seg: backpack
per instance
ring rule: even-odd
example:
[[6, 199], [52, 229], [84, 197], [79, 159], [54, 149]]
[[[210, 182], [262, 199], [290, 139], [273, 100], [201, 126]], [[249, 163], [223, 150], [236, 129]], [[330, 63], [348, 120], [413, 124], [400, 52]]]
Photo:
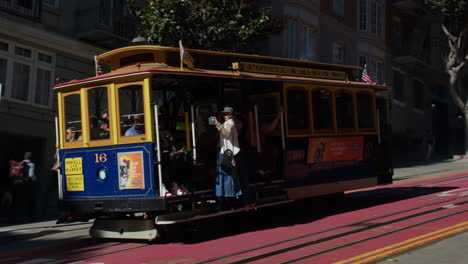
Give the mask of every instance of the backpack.
[[26, 162], [17, 162], [12, 160], [8, 163], [10, 163], [9, 173], [9, 177], [13, 179], [14, 180], [23, 180], [24, 178], [27, 174], [26, 172], [27, 166]]

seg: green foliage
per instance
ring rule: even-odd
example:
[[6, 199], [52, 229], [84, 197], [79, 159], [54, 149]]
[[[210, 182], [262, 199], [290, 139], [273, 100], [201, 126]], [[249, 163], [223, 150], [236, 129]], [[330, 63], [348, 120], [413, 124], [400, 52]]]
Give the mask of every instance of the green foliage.
[[468, 3], [466, 0], [429, 0], [429, 5], [434, 9], [440, 12], [443, 16], [443, 23], [447, 28], [451, 32], [456, 34], [466, 29], [467, 25]]
[[465, 0], [429, 0], [429, 2], [434, 8], [438, 10], [446, 16], [451, 17], [459, 17], [464, 16], [466, 11], [467, 11], [467, 1]]
[[273, 16], [270, 9], [256, 6], [249, 0], [148, 0], [144, 6], [139, 6], [136, 0], [127, 0], [130, 12], [138, 18], [142, 26], [141, 33], [151, 42], [157, 45], [170, 46], [178, 46], [178, 41], [182, 40], [185, 46], [189, 48], [197, 48], [217, 50], [250, 52], [248, 48], [253, 41], [265, 38], [269, 35], [281, 32], [287, 22], [286, 18]]

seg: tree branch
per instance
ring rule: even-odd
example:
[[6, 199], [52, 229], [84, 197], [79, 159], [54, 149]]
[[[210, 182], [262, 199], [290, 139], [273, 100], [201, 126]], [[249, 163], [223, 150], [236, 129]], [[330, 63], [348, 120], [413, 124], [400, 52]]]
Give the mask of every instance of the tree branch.
[[462, 48], [463, 42], [463, 38], [465, 33], [467, 29], [465, 28], [459, 33], [457, 43], [457, 48], [460, 49]]
[[459, 69], [462, 69], [465, 64], [464, 60], [463, 62], [460, 63], [457, 67], [453, 67], [452, 70], [457, 73], [461, 70]]
[[452, 52], [454, 51], [450, 51], [450, 52], [447, 58], [446, 66], [448, 71], [452, 71], [450, 70], [454, 67], [452, 66], [455, 65], [456, 61], [456, 57], [454, 53]]
[[444, 32], [447, 36], [449, 40], [456, 40], [456, 36], [455, 38], [448, 30], [444, 24], [440, 25], [442, 26], [443, 33]]
[[465, 105], [462, 100], [458, 93], [457, 93], [455, 88], [455, 84], [451, 84], [449, 87], [449, 93], [450, 93], [455, 104], [459, 109], [462, 113], [466, 113], [466, 110]]

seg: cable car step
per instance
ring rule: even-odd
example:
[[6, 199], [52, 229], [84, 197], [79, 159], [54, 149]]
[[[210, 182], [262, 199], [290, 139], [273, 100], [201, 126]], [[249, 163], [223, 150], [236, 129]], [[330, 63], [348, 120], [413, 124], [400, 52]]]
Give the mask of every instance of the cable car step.
[[278, 191], [258, 192], [257, 195], [257, 204], [260, 203], [264, 203], [275, 202], [289, 199], [287, 193], [281, 190], [282, 191]]
[[132, 219], [101, 219], [97, 218], [94, 222], [89, 232], [92, 238], [98, 238], [125, 239], [142, 239], [150, 241], [155, 239], [158, 235], [158, 232], [153, 221], [154, 220]]

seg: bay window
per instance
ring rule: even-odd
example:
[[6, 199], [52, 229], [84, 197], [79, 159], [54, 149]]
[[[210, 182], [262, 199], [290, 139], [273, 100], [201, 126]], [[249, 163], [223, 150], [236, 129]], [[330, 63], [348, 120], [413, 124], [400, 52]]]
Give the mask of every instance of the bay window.
[[0, 83], [2, 87], [1, 95], [3, 100], [11, 100], [18, 103], [29, 104], [41, 107], [51, 108], [52, 104], [53, 81], [55, 73], [55, 56], [31, 47], [20, 46], [15, 43], [10, 43], [7, 41], [0, 41]]

